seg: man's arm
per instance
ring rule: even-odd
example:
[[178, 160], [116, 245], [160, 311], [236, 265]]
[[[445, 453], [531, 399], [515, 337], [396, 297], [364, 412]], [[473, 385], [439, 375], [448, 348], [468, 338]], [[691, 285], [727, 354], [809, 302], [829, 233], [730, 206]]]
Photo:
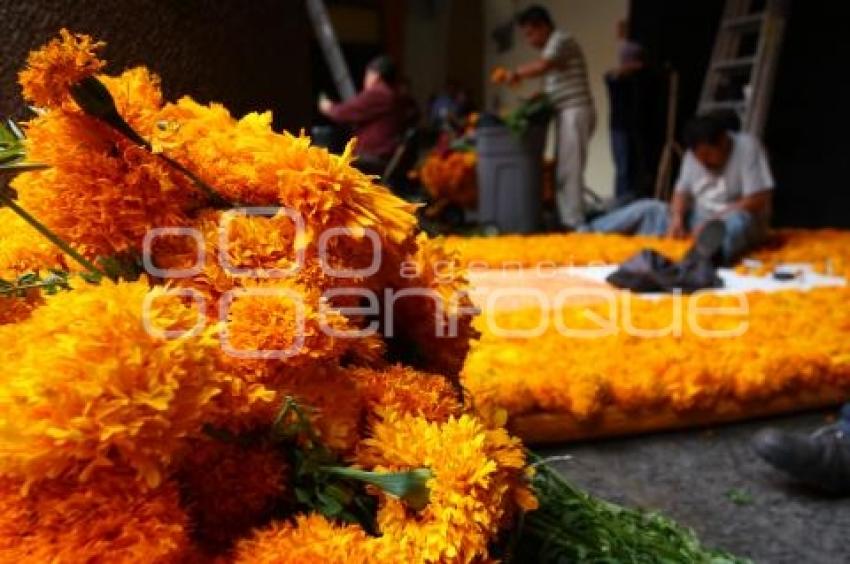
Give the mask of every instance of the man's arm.
[[543, 58], [541, 58], [522, 65], [509, 73], [508, 82], [518, 82], [524, 79], [538, 77], [557, 67], [555, 61]]
[[350, 124], [357, 124], [370, 120], [376, 115], [380, 113], [380, 105], [373, 95], [368, 89], [351, 98], [343, 102], [326, 104], [320, 104], [320, 111], [329, 118], [337, 123]]
[[690, 197], [687, 191], [678, 189], [674, 193], [671, 202], [670, 221], [667, 236], [677, 238], [685, 238], [688, 234], [685, 220], [690, 204]]
[[772, 189], [767, 188], [758, 192], [744, 196], [730, 205], [718, 215], [721, 217], [733, 211], [739, 210], [748, 212], [754, 215], [759, 215], [768, 211], [772, 202]]

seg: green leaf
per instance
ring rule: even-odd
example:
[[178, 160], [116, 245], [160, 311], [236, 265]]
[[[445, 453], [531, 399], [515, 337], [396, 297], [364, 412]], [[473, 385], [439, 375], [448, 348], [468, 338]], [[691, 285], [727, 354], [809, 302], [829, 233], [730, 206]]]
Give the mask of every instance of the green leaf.
[[94, 76], [88, 76], [71, 86], [70, 93], [75, 102], [85, 113], [106, 123], [136, 144], [150, 150], [150, 144], [139, 135], [124, 119], [119, 113], [111, 94], [104, 84]]
[[677, 563], [724, 564], [748, 562], [735, 556], [703, 547], [693, 532], [660, 515], [639, 510], [625, 508], [591, 496], [568, 483], [563, 477], [530, 452], [529, 459], [534, 460], [537, 471], [531, 482], [540, 504], [538, 509], [526, 515], [517, 546], [515, 561], [556, 562], [580, 562]]
[[309, 504], [312, 500], [312, 495], [305, 489], [300, 487], [296, 487], [294, 491], [297, 501], [303, 504]]
[[732, 502], [737, 505], [749, 505], [753, 503], [754, 499], [752, 495], [749, 491], [737, 488], [733, 488], [726, 493], [726, 497]]
[[361, 481], [380, 488], [387, 493], [402, 500], [411, 508], [418, 511], [423, 509], [429, 503], [430, 491], [426, 483], [434, 476], [429, 469], [423, 468], [403, 472], [385, 473], [379, 473], [347, 467], [324, 467], [323, 472], [345, 478]]
[[335, 517], [343, 511], [343, 505], [335, 498], [320, 491], [316, 491], [316, 496], [320, 503], [319, 510], [326, 516], [331, 517]]

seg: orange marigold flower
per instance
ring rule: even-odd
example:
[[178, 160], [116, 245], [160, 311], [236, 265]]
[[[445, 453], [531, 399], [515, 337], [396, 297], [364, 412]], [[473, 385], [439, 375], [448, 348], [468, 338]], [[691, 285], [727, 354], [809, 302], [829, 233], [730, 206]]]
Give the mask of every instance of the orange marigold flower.
[[408, 257], [402, 266], [395, 282], [398, 291], [393, 303], [384, 305], [391, 310], [393, 337], [389, 345], [400, 358], [423, 370], [440, 373], [453, 378], [458, 375], [469, 350], [470, 340], [477, 337], [477, 332], [472, 326], [475, 309], [467, 294], [466, 272], [453, 252], [446, 251], [440, 239], [430, 239], [422, 233], [416, 240], [417, 246], [415, 253]]
[[30, 121], [27, 125], [28, 158], [49, 165], [50, 169], [19, 174], [11, 184], [18, 191], [20, 204], [49, 228], [90, 257], [108, 256], [129, 250], [141, 251], [143, 238], [151, 228], [187, 225], [188, 221], [184, 211], [194, 205], [197, 193], [186, 182], [158, 159], [127, 141], [119, 138], [105, 126], [86, 116], [61, 112], [49, 112]]
[[423, 163], [419, 173], [422, 184], [433, 198], [438, 200], [445, 199], [461, 207], [468, 208], [474, 207], [477, 202], [477, 183], [476, 154], [472, 151], [455, 151], [445, 154], [434, 152], [430, 153]]
[[319, 365], [307, 370], [279, 369], [277, 376], [281, 399], [285, 396], [291, 396], [307, 411], [315, 431], [324, 445], [339, 452], [350, 452], [355, 448], [360, 438], [359, 433], [363, 411], [363, 404], [355, 384], [345, 371], [336, 367]]
[[380, 418], [387, 414], [420, 416], [430, 421], [443, 422], [454, 416], [460, 416], [464, 408], [458, 400], [457, 393], [444, 376], [424, 373], [400, 365], [396, 365], [383, 370], [377, 370], [366, 368], [356, 369], [351, 372], [351, 377], [356, 385], [369, 413]]
[[0, 483], [0, 562], [48, 562], [59, 564], [102, 561], [106, 555], [119, 558], [121, 562], [143, 564], [180, 562], [189, 545], [187, 533], [188, 525], [186, 516], [180, 505], [177, 485], [170, 481], [153, 490], [146, 490], [134, 481], [132, 472], [111, 469], [97, 471], [90, 482], [82, 484], [72, 479], [63, 478], [44, 482], [24, 495], [21, 481], [3, 479]]
[[234, 564], [313, 564], [340, 563], [361, 564], [378, 561], [373, 554], [371, 548], [375, 543], [361, 528], [353, 525], [336, 525], [319, 514], [297, 515], [293, 522], [280, 521], [264, 529], [259, 530], [251, 537], [239, 542], [234, 553]]
[[94, 74], [106, 64], [97, 57], [97, 53], [106, 44], [102, 42], [95, 42], [89, 35], [75, 34], [63, 28], [59, 37], [52, 40], [39, 49], [31, 52], [27, 60], [27, 67], [19, 73], [19, 82], [22, 88], [24, 98], [35, 106], [44, 107], [60, 107], [70, 100], [69, 87], [86, 77]]
[[[0, 211], [0, 278], [10, 280], [29, 272], [37, 272], [49, 269], [69, 270], [69, 266], [66, 258], [59, 249], [11, 210], [2, 207]], [[75, 262], [72, 267], [78, 268]]]
[[104, 281], [100, 286], [86, 286], [51, 297], [30, 318], [14, 325], [0, 327], [0, 359], [6, 375], [0, 382], [0, 474], [14, 476], [30, 483], [70, 472], [85, 481], [96, 467], [119, 463], [134, 468], [151, 488], [160, 483], [175, 453], [183, 447], [186, 436], [199, 431], [206, 412], [212, 409], [211, 399], [220, 393], [220, 374], [216, 363], [218, 343], [212, 327], [195, 336], [167, 340], [154, 333], [166, 330], [186, 332], [196, 324], [196, 312], [156, 288], [149, 294], [146, 282], [112, 284]]
[[337, 337], [350, 328], [345, 317], [336, 310], [328, 306], [317, 289], [304, 286], [285, 279], [280, 279], [250, 284], [234, 290], [226, 310], [227, 316], [222, 330], [224, 351], [239, 358], [273, 359], [289, 366], [297, 366], [340, 357], [354, 339]]
[[493, 68], [490, 74], [490, 82], [494, 84], [502, 84], [507, 82], [509, 77], [509, 71], [505, 67], [498, 66]]
[[23, 320], [29, 317], [34, 309], [42, 304], [43, 299], [39, 290], [31, 289], [26, 291], [24, 296], [12, 295], [4, 295], [0, 296], [0, 325], [12, 324]]
[[191, 443], [185, 458], [181, 463], [177, 474], [186, 507], [193, 521], [194, 533], [207, 548], [214, 550], [226, 549], [239, 537], [268, 518], [275, 504], [287, 494], [289, 465], [280, 451], [271, 447], [261, 445], [249, 447], [220, 441], [200, 439]]
[[239, 120], [234, 119], [221, 105], [204, 106], [184, 97], [178, 103], [166, 105], [158, 118], [163, 124], [154, 141], [154, 146], [192, 167], [202, 178], [209, 179], [227, 199], [254, 205], [281, 205], [298, 214], [304, 221], [304, 243], [315, 242], [324, 230], [334, 227], [349, 229], [353, 237], [363, 238], [365, 229], [373, 229], [386, 245], [398, 245], [410, 236], [415, 227], [414, 206], [397, 197], [352, 166], [352, 145], [340, 156], [329, 153], [326, 149], [311, 146], [309, 138], [275, 133], [271, 127], [271, 113], [249, 114]]
[[403, 562], [473, 562], [488, 558], [488, 545], [501, 528], [508, 527], [521, 502], [527, 505], [524, 509], [534, 509], [535, 502], [525, 481], [525, 459], [520, 442], [508, 436], [504, 429], [488, 430], [478, 421], [467, 414], [441, 423], [430, 422], [422, 417], [389, 415], [374, 425], [373, 436], [363, 441], [357, 460], [360, 464], [378, 471], [400, 471], [426, 467], [434, 474], [428, 482], [430, 496], [428, 505], [418, 514], [412, 514], [402, 500], [380, 493], [381, 501], [377, 519], [381, 537], [380, 554], [397, 555]]
[[159, 77], [144, 67], [137, 67], [126, 70], [119, 76], [98, 75], [98, 79], [106, 86], [112, 96], [119, 114], [130, 126], [144, 138], [149, 138], [156, 127], [156, 115], [160, 110], [163, 104], [163, 98], [161, 90]]

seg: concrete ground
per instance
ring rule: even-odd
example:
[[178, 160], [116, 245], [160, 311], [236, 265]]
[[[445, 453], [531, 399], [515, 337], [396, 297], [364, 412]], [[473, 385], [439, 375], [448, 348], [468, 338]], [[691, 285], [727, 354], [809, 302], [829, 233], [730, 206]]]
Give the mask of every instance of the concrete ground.
[[694, 431], [678, 432], [536, 449], [543, 456], [571, 455], [572, 459], [553, 463], [569, 480], [597, 496], [629, 506], [657, 510], [694, 529], [706, 545], [724, 549], [762, 563], [816, 563], [833, 564], [850, 562], [850, 500], [834, 500], [810, 492], [792, 483], [753, 455], [749, 442], [756, 431], [766, 425], [807, 432], [825, 423], [829, 413], [801, 415]]

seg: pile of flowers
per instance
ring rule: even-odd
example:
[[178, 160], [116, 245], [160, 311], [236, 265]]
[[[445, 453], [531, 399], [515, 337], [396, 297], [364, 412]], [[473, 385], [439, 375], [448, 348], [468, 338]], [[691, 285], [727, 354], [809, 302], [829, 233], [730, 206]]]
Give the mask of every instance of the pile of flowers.
[[[575, 266], [619, 264], [644, 248], [654, 249], [674, 259], [681, 258], [691, 242], [657, 237], [588, 233], [570, 233], [521, 236], [479, 237], [449, 237], [446, 242], [447, 247], [460, 253], [466, 266], [473, 268], [484, 268], [556, 266]], [[777, 229], [765, 244], [752, 252], [748, 258], [755, 262], [738, 267], [741, 272], [756, 274], [770, 272], [776, 265], [784, 263], [811, 263], [817, 272], [844, 275], [850, 274], [850, 231], [826, 229], [811, 230], [797, 229]]]
[[810, 264], [818, 273], [837, 275], [850, 278], [850, 231], [830, 229], [782, 229], [774, 232], [768, 243], [753, 253], [751, 266], [745, 264], [738, 267], [742, 272], [757, 274], [772, 271], [778, 264], [801, 263]]
[[512, 419], [543, 413], [565, 415], [577, 425], [572, 436], [581, 436], [583, 424], [589, 430], [614, 411], [618, 421], [631, 421], [637, 430], [644, 418], [663, 411], [683, 420], [699, 414], [725, 418], [731, 405], [740, 419], [778, 398], [797, 399], [802, 407], [806, 395], [823, 396], [828, 404], [850, 397], [850, 313], [844, 305], [850, 300], [850, 289], [842, 287], [796, 291], [647, 299], [611, 292], [611, 300], [602, 299], [549, 311], [532, 308], [484, 316], [476, 322], [484, 335], [470, 353], [463, 374], [464, 382], [482, 406], [495, 411], [503, 408]]
[[[4, 364], [0, 396], [0, 561], [89, 562], [114, 553], [126, 562], [232, 561], [237, 562], [380, 561], [416, 562], [485, 561], [521, 513], [537, 506], [522, 445], [488, 417], [473, 410], [458, 389], [457, 376], [475, 332], [462, 273], [440, 276], [432, 265], [456, 260], [437, 243], [417, 234], [413, 208], [350, 166], [352, 146], [341, 157], [311, 145], [308, 138], [273, 132], [270, 114], [250, 114], [237, 120], [221, 105], [164, 101], [157, 76], [141, 66], [115, 76], [101, 75], [100, 42], [62, 30], [61, 36], [31, 54], [19, 82], [38, 115], [24, 125], [27, 171], [16, 176], [0, 210], [0, 358]], [[32, 229], [33, 223], [67, 247], [63, 253]]]
[[703, 549], [691, 533], [664, 519], [596, 500], [570, 486], [540, 460], [531, 465], [521, 443], [503, 428], [500, 413], [470, 400], [458, 377], [476, 331], [462, 267], [452, 252], [417, 232], [413, 207], [350, 166], [352, 146], [339, 156], [312, 146], [307, 138], [272, 132], [268, 113], [235, 118], [221, 105], [164, 101], [157, 77], [142, 66], [115, 76], [102, 75], [101, 42], [63, 30], [58, 38], [31, 54], [20, 79], [26, 99], [38, 110], [21, 132], [14, 124], [0, 130], [0, 174], [18, 176], [0, 191], [0, 363], [0, 561], [65, 563], [109, 560], [145, 563], [198, 562], [486, 562], [514, 556], [534, 561], [648, 561], [655, 553], [680, 555], [686, 561], [738, 562], [734, 557]]
[[434, 150], [426, 157], [418, 171], [419, 178], [423, 186], [435, 201], [445, 201], [465, 209], [472, 208], [477, 204], [478, 192], [476, 165], [477, 161], [476, 154], [473, 150], [452, 150], [444, 152]]
[[448, 237], [445, 244], [447, 248], [459, 253], [465, 266], [475, 269], [489, 268], [577, 266], [612, 264], [620, 263], [644, 248], [652, 248], [672, 258], [681, 258], [689, 244], [684, 241], [652, 237], [637, 237], [612, 234], [608, 235], [589, 233], [570, 233], [568, 234], [506, 235], [495, 237]]

